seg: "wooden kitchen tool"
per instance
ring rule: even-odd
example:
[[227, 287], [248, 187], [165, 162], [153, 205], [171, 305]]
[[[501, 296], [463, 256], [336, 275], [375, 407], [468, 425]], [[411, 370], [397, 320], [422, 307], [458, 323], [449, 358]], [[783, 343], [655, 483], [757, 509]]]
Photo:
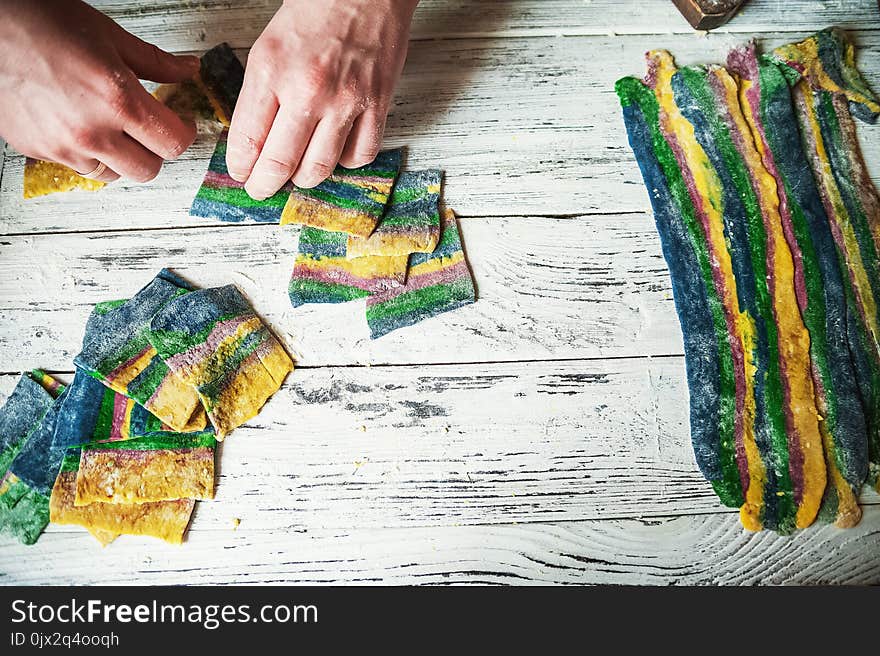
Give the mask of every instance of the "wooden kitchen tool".
[[695, 30], [710, 30], [721, 26], [733, 17], [746, 0], [674, 0], [672, 1]]

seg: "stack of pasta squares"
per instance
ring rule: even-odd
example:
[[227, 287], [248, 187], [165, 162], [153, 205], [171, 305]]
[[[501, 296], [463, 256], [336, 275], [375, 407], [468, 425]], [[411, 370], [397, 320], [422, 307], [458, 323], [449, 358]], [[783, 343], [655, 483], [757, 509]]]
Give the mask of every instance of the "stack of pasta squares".
[[164, 269], [131, 299], [97, 304], [88, 320], [81, 352], [75, 357], [76, 372], [72, 383], [65, 388], [40, 371], [23, 376], [0, 413], [4, 473], [0, 501], [10, 511], [0, 514], [0, 526], [27, 544], [34, 542], [48, 521], [83, 526], [105, 545], [121, 534], [148, 535], [174, 543], [181, 543], [197, 500], [213, 499], [217, 442], [257, 414], [292, 369], [292, 360], [234, 286], [197, 290], [171, 272]]
[[401, 149], [382, 151], [372, 163], [353, 170], [338, 165], [331, 176], [313, 189], [303, 189], [289, 183], [270, 198], [258, 202], [250, 198], [241, 184], [230, 177], [225, 163], [227, 133], [222, 132], [204, 180], [191, 207], [191, 215], [223, 221], [275, 222], [302, 225], [295, 264], [289, 286], [289, 297], [294, 307], [310, 303], [339, 303], [366, 298], [366, 318], [372, 338], [475, 301], [473, 279], [467, 265], [454, 212], [440, 209], [442, 171], [434, 169], [400, 173], [402, 153]]
[[[228, 128], [221, 131], [206, 174], [190, 208], [190, 215], [219, 221], [300, 224], [299, 247], [289, 287], [290, 300], [294, 307], [309, 303], [337, 303], [366, 298], [366, 319], [372, 338], [475, 301], [475, 292], [453, 211], [440, 209], [442, 171], [436, 169], [401, 173], [402, 149], [381, 151], [372, 163], [353, 169], [337, 166], [329, 178], [311, 190], [296, 187], [291, 181], [271, 197], [257, 202], [248, 195], [242, 183], [230, 177], [226, 163]], [[244, 75], [237, 59], [223, 58], [228, 70], [221, 78], [237, 81]], [[215, 91], [207, 97], [238, 98], [234, 84]], [[161, 94], [164, 99], [198, 96], [198, 89], [186, 95], [179, 89]]]

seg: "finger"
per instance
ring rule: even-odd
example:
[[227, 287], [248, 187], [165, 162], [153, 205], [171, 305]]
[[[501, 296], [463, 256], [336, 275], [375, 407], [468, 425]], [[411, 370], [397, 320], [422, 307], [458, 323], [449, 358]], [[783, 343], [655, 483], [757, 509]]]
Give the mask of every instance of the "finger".
[[261, 200], [267, 198], [278, 191], [291, 177], [299, 164], [317, 122], [301, 111], [287, 112], [281, 107], [260, 154], [245, 185], [245, 189], [254, 199]]
[[144, 41], [130, 33], [114, 22], [115, 27], [111, 32], [111, 37], [118, 52], [126, 65], [141, 79], [164, 83], [178, 82], [192, 77], [199, 71], [200, 61], [197, 57], [189, 55], [174, 55]]
[[119, 178], [118, 174], [105, 164], [100, 172], [96, 171], [102, 163], [90, 152], [95, 149], [91, 146], [85, 148], [75, 146], [68, 148], [55, 148], [34, 157], [49, 162], [54, 162], [67, 167], [80, 176], [104, 182], [110, 182]]
[[325, 117], [317, 125], [307, 148], [292, 179], [295, 185], [304, 188], [314, 187], [331, 175], [338, 161], [343, 148], [350, 133], [353, 119], [340, 122], [331, 117]]
[[94, 159], [83, 165], [83, 168], [73, 168], [77, 173], [83, 177], [94, 180], [104, 182], [111, 182], [117, 180], [120, 176], [109, 167], [105, 165], [101, 166], [99, 161]]
[[371, 108], [359, 116], [355, 121], [338, 162], [346, 168], [357, 168], [371, 163], [376, 157], [381, 147], [387, 113], [383, 110]]
[[248, 67], [231, 122], [227, 145], [226, 161], [229, 174], [235, 181], [242, 182], [248, 179], [260, 155], [277, 115], [279, 104], [268, 80], [262, 79], [262, 73], [254, 73], [252, 67]]
[[196, 136], [196, 127], [193, 121], [184, 121], [171, 109], [156, 99], [138, 84], [132, 91], [134, 97], [124, 119], [123, 126], [124, 132], [163, 159], [176, 159], [192, 144]]
[[108, 166], [100, 175], [94, 176], [88, 176], [92, 179], [103, 182], [107, 183], [115, 181], [119, 179], [121, 176], [110, 168]]
[[126, 134], [120, 132], [112, 137], [94, 153], [95, 158], [104, 163], [111, 169], [123, 177], [139, 182], [146, 182], [156, 177], [162, 165], [162, 159]]
[[55, 161], [68, 167], [81, 176], [91, 179], [104, 182], [111, 182], [121, 177], [114, 171], [105, 165], [104, 169], [96, 176], [92, 172], [96, 170], [100, 164], [98, 160], [87, 155], [77, 154], [70, 154], [62, 154], [53, 158]]

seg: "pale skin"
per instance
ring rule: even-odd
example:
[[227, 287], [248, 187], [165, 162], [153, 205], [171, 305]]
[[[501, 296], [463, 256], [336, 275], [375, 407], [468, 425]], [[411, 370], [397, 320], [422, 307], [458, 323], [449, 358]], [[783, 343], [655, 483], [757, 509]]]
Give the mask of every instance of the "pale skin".
[[[370, 163], [379, 151], [389, 106], [406, 57], [410, 21], [419, 0], [286, 0], [256, 41], [248, 57], [244, 83], [231, 123], [227, 155], [228, 172], [256, 199], [268, 198], [289, 180], [302, 187], [313, 187], [329, 176], [337, 163], [350, 168]], [[195, 128], [152, 97], [138, 80], [171, 83], [191, 78], [198, 70], [198, 58], [172, 55], [131, 35], [110, 19], [79, 0], [0, 0], [0, 133], [12, 147], [28, 156], [60, 163], [87, 174], [102, 163], [108, 168], [95, 178], [108, 182], [121, 177], [144, 183], [156, 177], [164, 161], [178, 157], [194, 142]]]

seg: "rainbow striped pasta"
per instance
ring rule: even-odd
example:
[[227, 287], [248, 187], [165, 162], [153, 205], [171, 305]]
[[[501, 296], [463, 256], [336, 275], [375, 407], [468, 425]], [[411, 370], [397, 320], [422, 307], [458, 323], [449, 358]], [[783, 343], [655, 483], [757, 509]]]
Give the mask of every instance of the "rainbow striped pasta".
[[338, 165], [332, 175], [313, 189], [304, 189], [294, 186], [291, 190], [281, 216], [281, 224], [301, 224], [329, 231], [336, 231], [367, 238], [375, 229], [384, 213], [400, 168], [401, 160], [401, 149], [382, 151], [373, 162], [363, 167], [351, 170]]
[[[792, 86], [792, 97], [804, 151], [811, 166], [819, 197], [826, 215], [842, 275], [842, 282], [847, 308], [848, 342], [864, 409], [868, 436], [868, 480], [880, 490], [880, 199], [867, 171], [856, 134], [853, 115], [873, 124], [880, 113], [880, 105], [854, 65], [854, 48], [838, 30], [824, 30], [804, 41], [777, 49], [773, 54], [773, 61], [781, 62], [788, 81]], [[845, 472], [851, 463], [841, 461], [840, 465]]]
[[200, 59], [200, 71], [192, 78], [180, 82], [161, 84], [153, 92], [153, 96], [183, 118], [196, 120], [207, 119], [218, 122], [227, 129], [230, 124], [232, 115], [243, 81], [244, 69], [234, 52], [227, 43], [222, 43], [205, 52]]
[[880, 102], [868, 86], [855, 64], [855, 49], [842, 30], [835, 28], [827, 28], [802, 41], [779, 47], [774, 50], [770, 58], [784, 67], [782, 72], [792, 84], [803, 78], [814, 89], [827, 91], [846, 100], [853, 115], [868, 123], [875, 123], [880, 112]]
[[455, 217], [451, 210], [446, 210], [443, 217], [441, 238], [433, 253], [415, 253], [410, 258], [405, 285], [372, 294], [368, 297], [366, 307], [366, 318], [373, 340], [392, 331], [475, 302], [476, 296], [472, 277], [466, 261]]
[[347, 242], [346, 258], [351, 259], [368, 256], [404, 256], [415, 252], [430, 253], [435, 249], [440, 237], [440, 224], [439, 203], [443, 173], [439, 170], [422, 171], [401, 173], [396, 183], [387, 209], [375, 231], [368, 238], [349, 236]]
[[[695, 363], [707, 366], [709, 378], [704, 386], [691, 378], [692, 438], [699, 466], [725, 505], [740, 507], [743, 525], [755, 531], [765, 525], [793, 524], [794, 506], [790, 476], [779, 485], [774, 449], [783, 434], [781, 403], [774, 407], [767, 398], [767, 381], [779, 390], [778, 360], [773, 361], [768, 331], [769, 291], [763, 283], [768, 277], [754, 271], [767, 265], [752, 250], [761, 238], [747, 227], [757, 225], [754, 208], [742, 205], [733, 174], [722, 157], [743, 166], [729, 137], [720, 145], [712, 140], [721, 129], [717, 108], [708, 107], [716, 101], [707, 81], [710, 73], [696, 68], [678, 72], [667, 52], [649, 52], [647, 83], [629, 77], [616, 84], [631, 141], [652, 196], [657, 224], [673, 277], [676, 306], [682, 320], [689, 371]], [[681, 110], [680, 97], [686, 97], [693, 117], [686, 117]], [[680, 204], [672, 209], [668, 205], [671, 196]], [[787, 506], [779, 512], [779, 500]]]
[[151, 318], [163, 307], [174, 299], [189, 292], [191, 288], [172, 272], [163, 269], [152, 281], [129, 300], [104, 303], [97, 305], [87, 324], [81, 353], [75, 357], [74, 363], [113, 390], [134, 400], [177, 432], [187, 432], [204, 429], [206, 425], [205, 415], [195, 390], [174, 374], [157, 354], [148, 337]]
[[56, 432], [56, 440], [67, 448], [95, 442], [123, 441], [157, 432], [169, 430], [160, 420], [131, 399], [114, 391], [82, 369], [77, 369], [60, 411], [60, 425]]
[[63, 449], [81, 447], [82, 453], [76, 484], [75, 506], [97, 502], [120, 503], [137, 503], [184, 498], [213, 499], [214, 481], [214, 452], [216, 444], [212, 430], [183, 433], [176, 433], [132, 400], [107, 388], [80, 369], [76, 374], [59, 413], [54, 443]]
[[226, 156], [228, 129], [223, 129], [214, 152], [211, 158], [205, 178], [190, 208], [190, 215], [228, 222], [252, 221], [278, 223], [283, 209], [292, 188], [292, 182], [288, 184], [271, 197], [260, 201], [252, 199], [244, 189], [243, 183], [239, 183], [229, 176], [226, 164]]
[[138, 535], [155, 537], [173, 544], [181, 544], [196, 502], [192, 499], [181, 499], [135, 504], [97, 503], [81, 506], [75, 504], [77, 475], [79, 470], [81, 453], [80, 449], [70, 449], [63, 457], [60, 470], [52, 488], [49, 503], [49, 516], [52, 523], [63, 525], [75, 525], [85, 527], [103, 544], [107, 544], [120, 534]]
[[244, 80], [244, 69], [231, 47], [226, 43], [221, 43], [202, 54], [200, 70], [195, 79], [213, 108], [216, 117], [224, 126], [228, 127]]
[[36, 370], [28, 374], [23, 374], [0, 411], [0, 502], [0, 532], [10, 535], [26, 545], [34, 544], [49, 521], [49, 501], [47, 495], [33, 489], [11, 471], [11, 465], [33, 435], [39, 431], [41, 423], [49, 412], [63, 387], [42, 371]]
[[844, 284], [828, 219], [804, 149], [788, 83], [782, 71], [766, 57], [758, 59], [752, 47], [734, 51], [729, 58], [729, 66], [740, 75], [743, 87], [743, 105], [762, 153], [765, 168], [776, 184], [783, 224], [795, 262], [795, 296], [810, 337], [811, 366], [817, 409], [822, 418], [820, 425], [828, 478], [821, 514], [841, 526], [851, 526], [861, 518], [857, 497], [866, 473], [867, 429], [850, 352], [846, 326], [848, 314]]
[[[732, 51], [726, 68], [717, 67], [676, 69], [668, 52], [648, 53], [649, 71], [644, 81], [626, 77], [616, 83], [629, 138], [650, 194], [684, 336], [688, 381], [691, 397], [691, 431], [697, 463], [725, 505], [738, 506], [744, 527], [754, 530], [769, 528], [785, 534], [810, 525], [818, 516], [848, 527], [859, 521], [858, 492], [868, 470], [870, 432], [875, 423], [870, 407], [879, 412], [870, 314], [859, 300], [875, 298], [878, 288], [860, 255], [877, 259], [867, 208], [880, 207], [855, 143], [846, 95], [840, 88], [809, 90], [796, 71], [822, 78], [828, 71], [806, 57], [797, 58], [797, 69], [780, 63], [780, 51], [793, 59], [792, 46], [778, 50], [775, 58], [757, 56], [752, 46]], [[820, 33], [806, 50], [828, 56], [829, 44], [844, 42]], [[852, 52], [842, 45], [830, 63], [852, 62]], [[826, 74], [832, 80], [861, 80], [855, 72]], [[865, 102], [864, 87], [857, 87], [857, 100]], [[818, 120], [810, 115], [811, 108], [825, 117]], [[852, 239], [839, 239], [849, 229]]]
[[78, 507], [94, 503], [135, 504], [182, 499], [210, 500], [214, 498], [214, 462], [216, 441], [212, 430], [183, 434], [170, 432], [121, 442], [117, 441], [85, 445], [82, 449], [76, 484], [74, 505]]
[[297, 256], [288, 289], [290, 300], [294, 307], [310, 303], [340, 303], [366, 297], [371, 294], [402, 286], [406, 278], [408, 255], [388, 257], [372, 256], [347, 259], [347, 247], [348, 235], [341, 232], [330, 232], [306, 226], [300, 231]]
[[255, 314], [248, 303], [233, 285], [223, 287], [200, 290], [176, 298], [160, 309], [152, 319], [149, 332], [149, 341], [170, 369], [184, 384], [195, 388], [220, 441], [233, 429], [255, 416], [263, 405], [280, 387], [285, 377], [293, 369], [293, 363], [281, 345]]

